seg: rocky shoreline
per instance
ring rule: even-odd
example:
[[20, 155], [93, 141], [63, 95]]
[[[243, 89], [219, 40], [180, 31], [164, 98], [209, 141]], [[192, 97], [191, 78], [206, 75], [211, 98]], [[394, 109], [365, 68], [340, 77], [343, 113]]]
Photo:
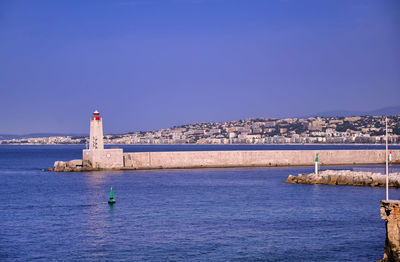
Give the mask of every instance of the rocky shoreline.
[[[366, 172], [346, 170], [325, 170], [327, 171], [322, 171], [317, 174], [313, 173], [309, 174], [300, 174], [296, 176], [290, 175], [285, 182], [288, 183], [315, 184], [340, 185], [368, 186], [373, 186], [382, 187], [386, 185], [386, 175], [380, 173]], [[400, 187], [400, 173], [389, 173], [389, 187]]]

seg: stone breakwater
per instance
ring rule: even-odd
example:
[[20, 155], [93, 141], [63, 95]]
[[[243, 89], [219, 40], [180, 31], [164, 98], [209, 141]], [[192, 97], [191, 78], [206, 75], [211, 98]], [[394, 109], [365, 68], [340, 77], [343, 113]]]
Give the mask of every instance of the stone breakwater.
[[[309, 174], [300, 174], [296, 176], [290, 175], [285, 182], [288, 183], [315, 184], [340, 185], [368, 186], [375, 186], [382, 187], [386, 185], [386, 175], [379, 173], [366, 172], [362, 172], [347, 170], [325, 170], [327, 171], [322, 171], [317, 174], [313, 173]], [[400, 187], [400, 173], [389, 173], [389, 187]]]
[[[103, 149], [99, 150], [83, 150], [82, 160], [73, 160], [68, 162], [58, 161], [54, 164], [54, 169], [59, 172], [83, 171], [98, 170], [127, 170], [146, 169], [213, 168], [246, 167], [266, 167], [289, 166], [313, 166], [315, 157], [318, 152], [319, 156], [319, 164], [323, 166], [330, 165], [354, 165], [385, 164], [385, 150], [263, 150], [243, 151], [239, 150], [235, 151], [199, 151], [153, 152], [146, 152], [124, 153], [122, 149]], [[400, 150], [393, 150], [393, 164], [400, 164]]]

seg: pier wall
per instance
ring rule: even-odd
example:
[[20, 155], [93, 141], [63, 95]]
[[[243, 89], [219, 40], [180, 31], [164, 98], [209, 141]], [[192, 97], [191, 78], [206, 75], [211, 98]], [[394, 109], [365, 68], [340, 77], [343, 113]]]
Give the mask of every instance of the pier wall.
[[[152, 169], [175, 168], [195, 168], [218, 167], [257, 167], [280, 166], [303, 166], [314, 165], [315, 154], [319, 152], [319, 165], [344, 165], [381, 164], [385, 163], [385, 150], [283, 150], [281, 151], [201, 151], [167, 152], [149, 152], [127, 153], [123, 153], [124, 168], [129, 169]], [[400, 150], [392, 150], [392, 157], [393, 163], [400, 164]]]

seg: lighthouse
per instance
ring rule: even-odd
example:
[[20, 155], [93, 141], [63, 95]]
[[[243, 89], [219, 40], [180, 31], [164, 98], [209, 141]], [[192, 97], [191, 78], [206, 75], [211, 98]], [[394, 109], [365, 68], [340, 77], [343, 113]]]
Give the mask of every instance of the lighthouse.
[[119, 148], [107, 149], [104, 148], [103, 133], [103, 127], [102, 118], [99, 111], [95, 110], [90, 119], [90, 128], [89, 149], [83, 150], [83, 166], [88, 168], [97, 169], [119, 169], [123, 167], [123, 149]]
[[95, 110], [91, 118], [90, 123], [90, 133], [89, 150], [103, 150], [104, 148], [103, 135], [103, 129], [102, 118], [97, 110]]

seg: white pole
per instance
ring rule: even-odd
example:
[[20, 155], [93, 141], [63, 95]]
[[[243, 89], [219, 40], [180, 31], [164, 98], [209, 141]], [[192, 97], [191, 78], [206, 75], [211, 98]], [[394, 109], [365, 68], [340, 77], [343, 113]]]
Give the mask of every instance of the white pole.
[[319, 162], [315, 161], [315, 174], [318, 175], [318, 163]]
[[388, 140], [387, 123], [387, 116], [385, 122], [386, 130], [386, 150], [385, 154], [386, 162], [386, 201], [390, 200], [389, 199], [389, 195], [388, 186], [389, 180], [388, 163]]

